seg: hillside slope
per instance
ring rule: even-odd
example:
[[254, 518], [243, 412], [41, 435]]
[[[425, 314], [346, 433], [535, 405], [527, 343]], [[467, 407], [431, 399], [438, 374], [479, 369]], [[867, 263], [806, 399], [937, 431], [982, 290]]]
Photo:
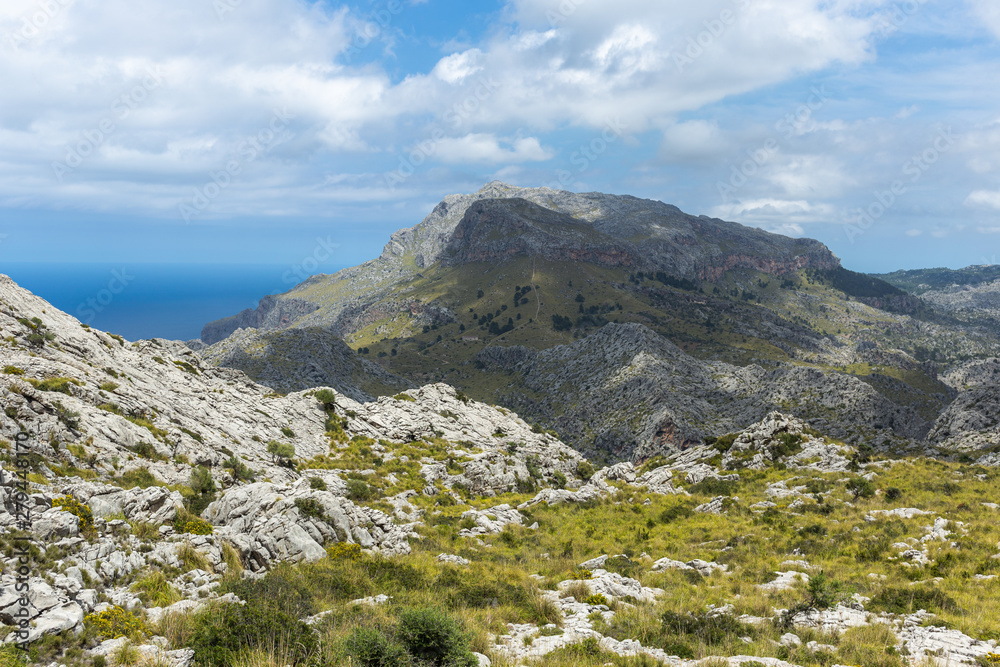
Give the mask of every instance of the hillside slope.
[[[724, 662], [735, 667], [826, 667], [834, 663], [904, 667], [933, 659], [968, 665], [994, 663], [998, 618], [978, 612], [998, 605], [996, 472], [988, 452], [973, 466], [926, 459], [876, 460], [787, 415], [773, 411], [745, 429], [637, 467], [628, 462], [598, 469], [561, 441], [503, 408], [478, 403], [445, 384], [430, 385], [363, 403], [326, 388], [279, 396], [233, 369], [204, 367], [185, 346], [161, 340], [130, 342], [90, 328], [0, 276], [0, 494], [0, 546], [5, 554], [0, 582], [0, 657], [6, 664], [204, 667], [367, 664], [410, 665], [421, 659], [433, 665], [537, 664], [546, 667], [693, 667]], [[565, 384], [587, 379], [584, 357], [603, 351], [619, 365], [635, 347], [660, 368], [659, 381], [678, 373], [680, 385], [719, 390], [719, 378], [649, 330], [632, 323], [577, 342], [592, 348], [568, 355]], [[995, 383], [996, 363], [977, 362], [949, 374], [947, 381], [967, 392]], [[533, 364], [534, 373], [557, 373], [564, 349], [544, 352], [510, 350], [494, 363]]]

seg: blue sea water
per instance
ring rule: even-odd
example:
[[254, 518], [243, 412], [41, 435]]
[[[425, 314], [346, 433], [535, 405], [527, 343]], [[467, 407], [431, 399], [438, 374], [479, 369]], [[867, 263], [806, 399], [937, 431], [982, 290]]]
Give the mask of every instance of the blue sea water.
[[168, 339], [189, 340], [200, 336], [201, 328], [210, 321], [235, 314], [246, 308], [254, 308], [262, 296], [285, 292], [307, 276], [291, 276], [288, 265], [186, 264], [37, 264], [5, 262], [0, 265], [0, 272], [11, 276], [18, 284], [93, 327], [123, 336], [129, 340], [158, 337]]

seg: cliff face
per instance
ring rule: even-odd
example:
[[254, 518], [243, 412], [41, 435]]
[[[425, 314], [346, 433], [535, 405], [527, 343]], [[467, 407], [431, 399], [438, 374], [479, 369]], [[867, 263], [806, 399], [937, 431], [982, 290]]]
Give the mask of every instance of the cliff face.
[[237, 330], [243, 328], [265, 329], [269, 330], [285, 328], [301, 317], [318, 309], [317, 305], [300, 299], [290, 298], [279, 298], [274, 295], [267, 295], [261, 299], [256, 309], [246, 309], [234, 316], [214, 321], [204, 326], [201, 333], [201, 340], [208, 345], [221, 341]]

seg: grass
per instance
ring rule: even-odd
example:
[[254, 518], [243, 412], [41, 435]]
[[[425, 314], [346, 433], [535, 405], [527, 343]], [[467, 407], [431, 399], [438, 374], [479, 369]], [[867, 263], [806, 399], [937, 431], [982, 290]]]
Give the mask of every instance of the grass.
[[181, 595], [170, 583], [162, 571], [155, 571], [145, 576], [132, 584], [131, 590], [137, 594], [144, 605], [148, 606], [166, 607], [182, 599]]

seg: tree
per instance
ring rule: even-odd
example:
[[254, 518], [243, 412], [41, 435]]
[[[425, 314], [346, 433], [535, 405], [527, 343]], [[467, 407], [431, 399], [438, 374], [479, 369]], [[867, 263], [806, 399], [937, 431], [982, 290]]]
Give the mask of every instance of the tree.
[[336, 405], [336, 393], [329, 389], [320, 389], [315, 392], [314, 396], [323, 406], [323, 410], [329, 412], [335, 411]]
[[846, 485], [847, 491], [852, 494], [853, 499], [856, 500], [859, 498], [871, 498], [874, 494], [875, 488], [872, 482], [862, 477], [855, 477], [848, 481]]
[[292, 444], [282, 443], [276, 440], [269, 440], [267, 447], [267, 452], [271, 454], [274, 462], [280, 465], [289, 465], [292, 459], [295, 455], [295, 449]]

